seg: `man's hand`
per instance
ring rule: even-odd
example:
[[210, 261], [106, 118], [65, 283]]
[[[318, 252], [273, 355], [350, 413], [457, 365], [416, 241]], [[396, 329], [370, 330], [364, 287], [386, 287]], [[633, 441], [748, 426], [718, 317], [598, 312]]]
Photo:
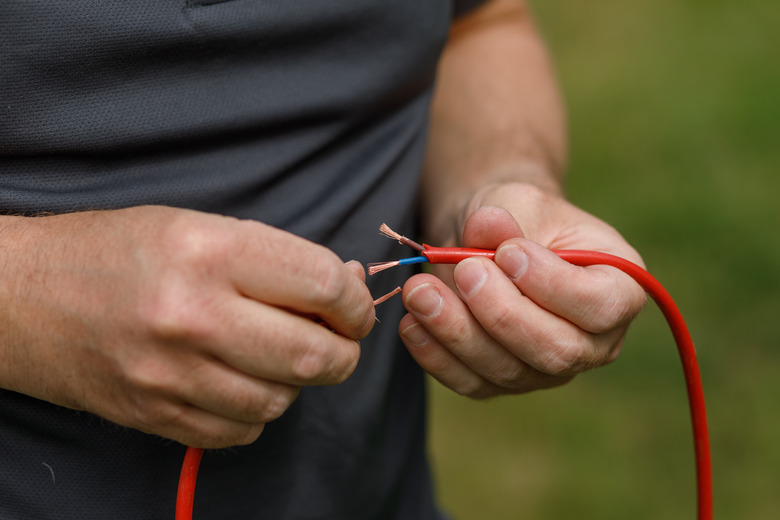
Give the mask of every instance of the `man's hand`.
[[475, 195], [468, 209], [462, 236], [463, 246], [497, 249], [495, 262], [482, 258], [466, 259], [453, 269], [436, 269], [441, 278], [452, 282], [449, 286], [433, 275], [422, 274], [411, 278], [404, 287], [403, 298], [409, 313], [400, 323], [399, 332], [410, 353], [423, 368], [445, 385], [462, 394], [479, 398], [556, 386], [565, 383], [578, 373], [614, 360], [618, 355], [629, 321], [639, 313], [646, 300], [644, 292], [630, 277], [613, 268], [604, 266], [576, 267], [560, 259], [549, 249], [588, 249], [611, 253], [641, 264], [641, 258], [614, 229], [556, 196], [524, 184], [491, 185]]
[[359, 357], [359, 340], [369, 332], [375, 319], [372, 302], [360, 264], [344, 264], [328, 249], [260, 223], [162, 207], [142, 207], [129, 209], [32, 218], [4, 217], [1, 230], [4, 269], [0, 281], [0, 386], [55, 403], [94, 413], [125, 426], [170, 438], [192, 446], [210, 448], [250, 443], [259, 436], [265, 423], [278, 417], [289, 407], [302, 385], [327, 385], [340, 383], [353, 372]]
[[430, 135], [422, 181], [421, 205], [425, 230], [432, 243], [497, 249], [495, 262], [477, 258], [465, 260], [454, 269], [442, 267], [434, 271], [450, 285], [431, 275], [415, 275], [404, 287], [404, 302], [410, 313], [400, 321], [400, 334], [416, 361], [432, 375], [461, 394], [478, 397], [521, 392], [563, 384], [579, 372], [609, 362], [617, 356], [628, 322], [640, 311], [646, 299], [643, 290], [627, 276], [611, 267], [576, 268], [559, 258], [548, 249], [590, 249], [611, 253], [639, 263], [641, 259], [613, 228], [564, 201], [562, 183], [566, 160], [565, 117], [548, 53], [535, 28], [531, 13], [523, 0], [490, 0], [455, 21], [437, 73], [437, 85], [432, 105]]

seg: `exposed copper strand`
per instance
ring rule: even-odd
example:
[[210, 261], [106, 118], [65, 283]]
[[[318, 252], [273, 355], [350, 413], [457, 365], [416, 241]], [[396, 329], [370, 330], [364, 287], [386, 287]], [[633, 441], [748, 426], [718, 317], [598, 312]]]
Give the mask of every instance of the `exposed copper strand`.
[[378, 305], [389, 299], [402, 291], [402, 288], [399, 286], [390, 292], [374, 300], [374, 306]]
[[382, 271], [399, 265], [399, 261], [393, 261], [389, 262], [368, 263], [368, 274], [372, 275]]
[[381, 233], [393, 239], [398, 241], [399, 243], [407, 245], [419, 251], [424, 251], [425, 247], [410, 239], [406, 237], [399, 234], [391, 229], [387, 224], [383, 223], [379, 229]]

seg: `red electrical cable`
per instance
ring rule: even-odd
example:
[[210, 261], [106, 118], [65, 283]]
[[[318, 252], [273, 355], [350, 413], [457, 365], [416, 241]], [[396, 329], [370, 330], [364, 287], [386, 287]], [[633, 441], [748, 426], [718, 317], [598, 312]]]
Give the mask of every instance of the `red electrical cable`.
[[694, 345], [687, 326], [679, 309], [667, 291], [656, 279], [640, 266], [616, 256], [592, 251], [560, 250], [554, 252], [563, 259], [577, 266], [607, 265], [617, 268], [632, 277], [654, 300], [666, 319], [674, 337], [679, 352], [686, 384], [694, 441], [697, 482], [697, 507], [699, 520], [713, 520], [712, 464], [704, 392]]
[[[704, 393], [694, 345], [686, 324], [677, 306], [667, 291], [656, 279], [640, 266], [619, 257], [601, 252], [574, 250], [559, 250], [554, 252], [563, 259], [577, 266], [607, 265], [617, 268], [632, 277], [654, 300], [667, 320], [677, 345], [683, 368], [687, 391], [692, 425], [696, 464], [698, 520], [713, 520], [712, 468]], [[188, 447], [181, 473], [177, 498], [176, 520], [191, 520], [195, 484], [199, 465], [203, 450]], [[423, 256], [418, 259], [435, 263], [455, 263], [472, 256], [494, 257], [496, 251], [480, 249], [431, 247], [427, 245], [422, 246], [391, 231], [383, 230], [385, 234], [419, 250]], [[399, 265], [397, 261], [374, 265], [372, 274], [386, 268]]]
[[[191, 520], [193, 515], [194, 493], [199, 467], [204, 451], [203, 449], [188, 447], [186, 451], [180, 474], [177, 496], [175, 515], [175, 520]], [[397, 287], [384, 295], [374, 300], [374, 306], [378, 305], [402, 291], [401, 287]], [[324, 322], [320, 322], [324, 325], [327, 326]]]
[[200, 463], [204, 450], [199, 448], [187, 447], [181, 470], [179, 481], [175, 514], [175, 520], [189, 520], [192, 518], [194, 499], [194, 492]]
[[[592, 251], [572, 250], [556, 250], [556, 254], [563, 259], [577, 266], [607, 265], [617, 268], [632, 277], [654, 300], [662, 312], [673, 334], [679, 353], [683, 368], [693, 432], [696, 466], [697, 492], [697, 508], [699, 520], [712, 520], [713, 514], [712, 466], [704, 393], [694, 345], [686, 324], [677, 306], [665, 288], [647, 271], [634, 263], [610, 254]], [[447, 264], [455, 264], [467, 258], [477, 256], [493, 259], [495, 255], [495, 250], [451, 247], [435, 247], [425, 244], [421, 245], [391, 230], [387, 225], [383, 224], [380, 230], [383, 234], [417, 250], [421, 256], [403, 259], [399, 261], [369, 264], [369, 274], [373, 274], [394, 266], [425, 262]]]

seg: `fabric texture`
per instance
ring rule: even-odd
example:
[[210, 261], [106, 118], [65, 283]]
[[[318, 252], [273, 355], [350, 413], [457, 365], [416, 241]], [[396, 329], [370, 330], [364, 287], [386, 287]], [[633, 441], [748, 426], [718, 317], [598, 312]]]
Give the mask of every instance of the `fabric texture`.
[[[424, 150], [427, 112], [437, 61], [453, 14], [465, 11], [476, 2], [347, 0], [319, 1], [251, 0], [71, 0], [13, 0], [3, 3], [0, 30], [0, 213], [30, 215], [160, 204], [260, 220], [326, 245], [346, 260], [375, 261], [398, 257], [400, 246], [376, 233], [383, 220], [403, 233], [414, 234], [416, 217], [414, 192]], [[381, 322], [362, 343], [362, 358], [354, 375], [339, 387], [305, 388], [293, 406], [250, 446], [205, 453], [199, 476], [195, 506], [195, 518], [352, 519], [441, 519], [435, 507], [425, 453], [424, 376], [397, 340], [395, 326], [404, 312], [397, 298], [380, 307]], [[4, 519], [171, 519], [184, 446], [112, 424], [99, 418], [0, 389], [0, 517]], [[411, 274], [404, 268], [368, 280], [373, 295], [385, 294]]]

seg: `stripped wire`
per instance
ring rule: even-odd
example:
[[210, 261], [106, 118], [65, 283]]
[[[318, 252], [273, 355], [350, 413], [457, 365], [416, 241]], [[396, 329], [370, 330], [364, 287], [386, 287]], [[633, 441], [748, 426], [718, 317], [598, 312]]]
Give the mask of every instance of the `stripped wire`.
[[[563, 259], [577, 266], [608, 265], [615, 267], [632, 277], [655, 301], [663, 313], [673, 333], [682, 363], [688, 396], [690, 413], [692, 422], [696, 464], [698, 520], [709, 520], [713, 519], [712, 468], [706, 410], [702, 382], [693, 342], [681, 313], [669, 294], [658, 281], [638, 265], [618, 257], [604, 253], [589, 251], [565, 250], [554, 252]], [[395, 266], [424, 262], [453, 264], [470, 257], [479, 256], [494, 258], [495, 251], [482, 249], [434, 247], [420, 244], [398, 234], [384, 224], [380, 229], [383, 234], [419, 251], [421, 256], [394, 261], [369, 264], [369, 275]], [[179, 482], [175, 520], [191, 520], [194, 500], [195, 483], [203, 450], [189, 447], [186, 451]], [[398, 287], [389, 293], [375, 300], [374, 305], [381, 303], [402, 291]]]
[[388, 293], [378, 298], [373, 301], [374, 306], [376, 306], [380, 304], [394, 296], [402, 291], [402, 288], [399, 286], [394, 289]]
[[[553, 253], [572, 264], [582, 267], [597, 265], [607, 265], [617, 268], [634, 279], [653, 299], [666, 318], [675, 340], [683, 367], [693, 432], [696, 465], [698, 520], [709, 520], [713, 518], [712, 464], [705, 401], [701, 377], [694, 345], [683, 316], [667, 291], [652, 275], [641, 267], [629, 261], [610, 254], [592, 251], [572, 250], [557, 250]], [[423, 243], [422, 248], [415, 247], [422, 255], [394, 261], [369, 264], [369, 274], [374, 274], [395, 266], [427, 262], [434, 264], [454, 264], [472, 256], [481, 256], [494, 259], [495, 251], [482, 249], [435, 247]], [[401, 237], [384, 224], [381, 229], [383, 233], [392, 238]], [[399, 242], [409, 245], [417, 243], [405, 238]]]
[[368, 274], [373, 275], [377, 273], [396, 266], [428, 262], [428, 259], [422, 256], [417, 256], [419, 257], [406, 258], [394, 261], [386, 262], [368, 263]]
[[383, 223], [380, 227], [380, 233], [381, 233], [388, 237], [398, 241], [399, 243], [407, 245], [419, 251], [423, 251], [425, 247], [410, 239], [406, 237], [399, 234], [391, 229], [387, 224]]
[[472, 248], [450, 247], [436, 247], [425, 244], [421, 245], [414, 241], [397, 233], [383, 223], [380, 227], [380, 232], [385, 235], [398, 241], [402, 244], [409, 245], [421, 253], [421, 256], [412, 257], [388, 262], [368, 263], [368, 274], [372, 275], [387, 269], [398, 266], [429, 262], [433, 264], [455, 264], [467, 258], [477, 256], [481, 256], [493, 259], [495, 255], [494, 250]]

